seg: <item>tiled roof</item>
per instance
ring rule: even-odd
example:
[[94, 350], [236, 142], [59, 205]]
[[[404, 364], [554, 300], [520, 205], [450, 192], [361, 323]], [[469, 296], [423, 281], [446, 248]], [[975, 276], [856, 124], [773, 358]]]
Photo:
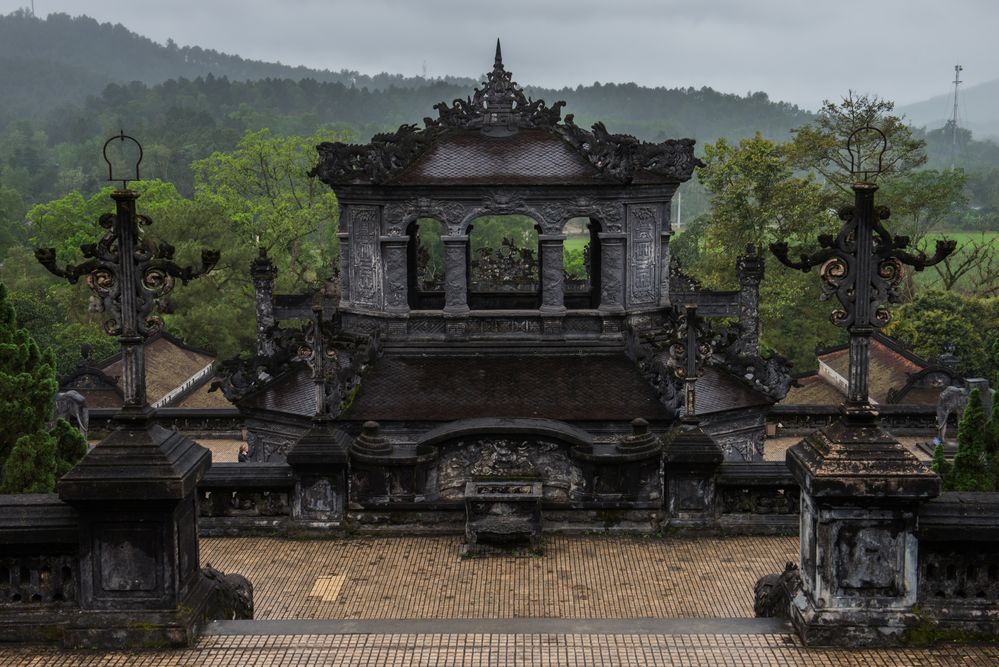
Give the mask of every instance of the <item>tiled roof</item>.
[[[909, 384], [912, 376], [928, 368], [929, 364], [904, 348], [894, 339], [878, 334], [871, 338], [870, 354], [869, 394], [871, 399], [879, 404], [887, 404], [891, 393], [899, 392]], [[817, 356], [821, 372], [798, 378], [799, 387], [792, 387], [781, 403], [792, 405], [837, 405], [845, 399], [845, 388], [839, 389], [828, 379], [822, 376], [822, 365], [841, 377], [844, 384], [848, 376], [849, 354], [848, 346], [842, 345], [827, 351]], [[908, 390], [899, 402], [906, 404], [929, 405], [936, 404], [941, 388], [915, 386]]]
[[[148, 400], [151, 405], [214, 361], [214, 356], [202, 351], [180, 345], [166, 336], [151, 337], [146, 343], [145, 350], [146, 384]], [[119, 377], [122, 375], [122, 358], [118, 356], [102, 368], [106, 374]]]
[[233, 404], [225, 398], [221, 391], [217, 391], [213, 392], [209, 391], [212, 383], [209, 379], [188, 395], [170, 407], [185, 408], [232, 408]]
[[[210, 352], [189, 346], [167, 334], [159, 333], [146, 340], [145, 351], [146, 385], [148, 403], [153, 404], [186, 382], [214, 362], [215, 356]], [[80, 372], [65, 380], [67, 387], [75, 388], [86, 396], [88, 407], [95, 408], [121, 407], [120, 379], [122, 374], [122, 361], [120, 353], [94, 365], [95, 369], [117, 382], [117, 392], [113, 386], [85, 389], [72, 386], [79, 381]], [[232, 404], [219, 392], [208, 393], [213, 373], [209, 372], [198, 378], [191, 388], [183, 390], [162, 407], [207, 408], [231, 408]]]
[[758, 406], [768, 405], [772, 402], [761, 393], [754, 390], [731, 375], [717, 368], [709, 366], [705, 368], [703, 376], [695, 383], [695, 409], [700, 416], [730, 410]]
[[394, 184], [433, 184], [438, 183], [461, 184], [549, 184], [594, 183], [598, 172], [579, 152], [565, 141], [548, 130], [523, 130], [510, 137], [489, 138], [474, 130], [454, 130], [444, 134], [423, 154], [393, 180]]
[[633, 363], [623, 355], [561, 356], [509, 356], [499, 357], [443, 355], [426, 357], [386, 355], [363, 377], [360, 391], [344, 418], [358, 420], [400, 420], [447, 421], [480, 417], [538, 418], [566, 421], [604, 420], [630, 420], [637, 417], [653, 420], [668, 420], [671, 416]]
[[[870, 345], [870, 369], [869, 392], [870, 398], [879, 403], [886, 403], [890, 389], [901, 390], [908, 381], [908, 376], [923, 369], [925, 365], [919, 364], [901, 353], [889, 347], [877, 337], [872, 337]], [[848, 348], [842, 348], [819, 356], [818, 359], [844, 378], [848, 377]]]
[[315, 412], [315, 387], [309, 371], [306, 367], [299, 367], [277, 381], [269, 387], [263, 389], [240, 402], [240, 407], [259, 409], [305, 416], [313, 416]]
[[843, 394], [817, 374], [798, 378], [797, 382], [800, 386], [792, 386], [781, 403], [797, 405], [836, 405], [842, 402], [844, 398]]

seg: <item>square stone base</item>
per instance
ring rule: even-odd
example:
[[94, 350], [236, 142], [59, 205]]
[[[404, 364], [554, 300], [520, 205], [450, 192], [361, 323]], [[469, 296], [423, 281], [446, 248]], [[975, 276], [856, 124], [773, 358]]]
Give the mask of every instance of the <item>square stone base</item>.
[[875, 607], [825, 609], [817, 608], [806, 593], [800, 592], [791, 602], [790, 619], [802, 642], [808, 647], [842, 647], [847, 648], [892, 646], [910, 644], [910, 632], [921, 623], [917, 615], [904, 609], [879, 609]]
[[76, 618], [67, 625], [63, 631], [62, 644], [69, 648], [135, 649], [146, 648], [189, 647], [193, 644], [206, 621], [206, 610], [212, 590], [212, 585], [205, 577], [199, 576], [184, 601], [173, 610], [150, 610], [112, 611], [80, 610]]

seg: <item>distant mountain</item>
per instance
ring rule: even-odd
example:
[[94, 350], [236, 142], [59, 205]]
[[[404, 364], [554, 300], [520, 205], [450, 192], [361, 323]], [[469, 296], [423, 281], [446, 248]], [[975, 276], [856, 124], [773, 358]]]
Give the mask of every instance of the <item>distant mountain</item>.
[[[960, 126], [971, 131], [976, 139], [994, 138], [999, 140], [999, 79], [964, 88], [959, 91], [959, 106]], [[930, 130], [937, 129], [944, 126], [952, 114], [953, 102], [953, 93], [936, 96], [924, 101], [900, 107], [898, 110], [905, 114], [908, 120], [912, 125]]]
[[[414, 88], [438, 81], [387, 73], [371, 76], [348, 70], [319, 70], [251, 60], [195, 46], [179, 47], [171, 40], [164, 46], [129, 30], [121, 24], [101, 23], [87, 16], [72, 17], [66, 14], [51, 14], [45, 19], [35, 17], [27, 9], [0, 16], [0, 117], [19, 117], [54, 103], [80, 102], [89, 94], [98, 94], [107, 83], [139, 81], [152, 85], [171, 79], [204, 77], [210, 74], [235, 81], [274, 78], [299, 80], [311, 79], [373, 89], [385, 89], [392, 86]], [[471, 85], [476, 82], [470, 79], [448, 77], [449, 82]]]

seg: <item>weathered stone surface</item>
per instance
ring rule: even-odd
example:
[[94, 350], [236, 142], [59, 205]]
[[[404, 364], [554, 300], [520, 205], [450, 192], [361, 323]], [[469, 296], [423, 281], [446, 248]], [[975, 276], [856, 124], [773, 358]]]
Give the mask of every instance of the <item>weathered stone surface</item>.
[[529, 549], [536, 552], [540, 544], [542, 523], [541, 508], [542, 494], [542, 482], [534, 480], [496, 476], [467, 482], [464, 491], [466, 514], [466, 553], [473, 555], [487, 553], [491, 550]]
[[798, 566], [788, 561], [782, 574], [770, 574], [760, 578], [754, 588], [754, 613], [756, 617], [771, 617], [790, 618], [790, 606], [792, 601], [801, 585]]
[[248, 620], [253, 618], [253, 586], [247, 578], [239, 574], [226, 574], [214, 568], [208, 566], [202, 569], [202, 575], [212, 584], [212, 589], [205, 611], [206, 620]]

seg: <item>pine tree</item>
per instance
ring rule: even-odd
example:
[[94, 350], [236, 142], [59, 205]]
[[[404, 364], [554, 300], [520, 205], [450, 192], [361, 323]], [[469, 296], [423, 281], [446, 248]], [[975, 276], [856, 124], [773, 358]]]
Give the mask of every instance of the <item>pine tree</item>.
[[54, 395], [58, 389], [51, 350], [42, 352], [26, 330], [17, 327], [14, 308], [8, 300], [6, 287], [0, 283], [0, 423], [3, 427], [0, 431], [0, 493], [51, 492], [55, 490], [56, 481], [86, 453], [86, 442], [81, 434], [64, 420], [59, 419], [50, 431], [47, 427], [52, 415]]
[[958, 445], [953, 464], [953, 491], [992, 491], [995, 484], [986, 451], [987, 426], [986, 417], [979, 390], [975, 389], [970, 392], [968, 403], [960, 420], [958, 430]]
[[942, 487], [943, 491], [948, 491], [952, 490], [952, 472], [953, 464], [946, 459], [944, 453], [944, 447], [941, 443], [934, 448], [931, 469], [941, 477]]

